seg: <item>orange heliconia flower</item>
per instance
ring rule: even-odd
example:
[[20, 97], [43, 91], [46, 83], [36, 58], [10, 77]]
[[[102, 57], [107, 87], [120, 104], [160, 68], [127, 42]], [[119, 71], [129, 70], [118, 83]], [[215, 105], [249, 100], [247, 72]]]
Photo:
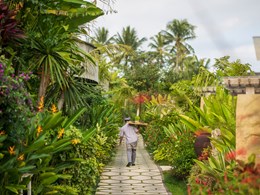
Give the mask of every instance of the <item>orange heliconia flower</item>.
[[41, 126], [38, 126], [37, 129], [37, 138], [43, 130]]
[[64, 129], [63, 127], [61, 130], [60, 128], [60, 131], [58, 133], [58, 139], [60, 139], [63, 135], [65, 130]]
[[10, 155], [15, 155], [15, 146], [10, 146], [8, 149]]
[[20, 161], [23, 161], [24, 159], [24, 154], [22, 154], [20, 155], [19, 156], [17, 159]]
[[51, 110], [53, 114], [54, 113], [58, 112], [58, 110], [56, 106], [54, 105], [56, 104], [52, 104]]
[[44, 98], [42, 95], [38, 104], [38, 110], [39, 112], [43, 111], [44, 105]]
[[70, 142], [74, 145], [75, 145], [81, 142], [80, 141], [79, 139], [74, 139]]

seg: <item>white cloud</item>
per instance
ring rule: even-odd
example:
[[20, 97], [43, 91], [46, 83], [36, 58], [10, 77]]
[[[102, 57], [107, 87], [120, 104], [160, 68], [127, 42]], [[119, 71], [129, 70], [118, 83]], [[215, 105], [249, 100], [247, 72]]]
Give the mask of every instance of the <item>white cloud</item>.
[[240, 24], [241, 20], [237, 17], [233, 17], [231, 18], [227, 18], [224, 22], [220, 24], [220, 27], [226, 30], [231, 29], [238, 26]]
[[260, 36], [260, 30], [259, 26], [260, 16], [259, 12], [260, 2], [259, 0], [240, 1], [236, 0], [212, 0], [208, 1], [202, 0], [185, 0], [181, 1], [177, 0], [117, 0], [115, 3], [115, 8], [118, 12], [117, 14], [107, 15], [98, 19], [98, 24], [109, 29], [111, 35], [121, 31], [123, 27], [129, 25], [135, 28], [140, 38], [145, 37], [149, 38], [165, 28], [167, 23], [174, 19], [186, 19], [192, 24], [198, 27], [195, 30], [197, 37], [194, 41], [189, 42], [194, 48], [198, 57], [202, 56], [204, 58], [218, 58], [228, 54], [234, 58], [238, 58], [242, 61], [249, 62], [255, 67], [258, 68], [259, 64], [256, 60], [252, 37], [255, 36]]

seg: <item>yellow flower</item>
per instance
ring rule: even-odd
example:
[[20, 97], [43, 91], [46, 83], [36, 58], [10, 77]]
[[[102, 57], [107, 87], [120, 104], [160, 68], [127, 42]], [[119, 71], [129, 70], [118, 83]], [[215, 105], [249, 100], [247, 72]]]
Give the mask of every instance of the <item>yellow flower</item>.
[[0, 135], [5, 135], [5, 131], [0, 131]]
[[59, 139], [63, 136], [64, 132], [64, 128], [60, 129], [60, 131], [58, 133], [58, 139]]
[[24, 154], [22, 154], [20, 155], [19, 156], [17, 159], [20, 161], [23, 161], [24, 159]]
[[52, 108], [51, 109], [52, 113], [56, 113], [58, 111], [57, 107], [53, 104], [52, 103]]
[[10, 155], [15, 155], [15, 146], [10, 146], [8, 149]]
[[43, 130], [41, 126], [38, 126], [37, 129], [37, 138]]
[[74, 139], [70, 142], [74, 145], [75, 145], [81, 142], [80, 141], [79, 139]]
[[38, 104], [38, 110], [39, 112], [43, 111], [44, 105], [44, 98], [42, 95]]

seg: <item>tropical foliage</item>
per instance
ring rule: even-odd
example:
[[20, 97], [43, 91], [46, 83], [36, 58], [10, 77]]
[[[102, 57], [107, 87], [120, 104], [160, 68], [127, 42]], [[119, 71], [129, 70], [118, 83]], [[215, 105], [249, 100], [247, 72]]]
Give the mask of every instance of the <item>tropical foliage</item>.
[[117, 142], [119, 125], [121, 121], [119, 112], [113, 107], [103, 104], [105, 105], [97, 105], [92, 108], [91, 111], [85, 113], [85, 117], [87, 129], [79, 129], [74, 127], [68, 132], [64, 134], [74, 140], [78, 140], [78, 144], [75, 144], [71, 150], [61, 154], [61, 158], [63, 161], [71, 159], [78, 159], [77, 163], [62, 172], [74, 176], [70, 179], [65, 182], [78, 190], [79, 194], [94, 194], [100, 175], [103, 170], [105, 164], [109, 162], [113, 156], [114, 151], [114, 147]]
[[[27, 190], [27, 184], [31, 181], [33, 194], [94, 194], [101, 173], [105, 164], [110, 161], [117, 141], [118, 127], [123, 117], [127, 115], [137, 120], [142, 120], [150, 124], [141, 130], [146, 146], [155, 161], [173, 166], [172, 176], [188, 181], [190, 193], [207, 194], [236, 193], [253, 194], [259, 192], [259, 165], [255, 165], [254, 154], [245, 162], [235, 160], [235, 154], [246, 153], [244, 150], [235, 151], [235, 121], [236, 101], [222, 85], [222, 77], [254, 75], [249, 64], [243, 64], [238, 60], [230, 63], [228, 55], [218, 59], [213, 63], [214, 72], [208, 70], [210, 63], [209, 59], [198, 59], [189, 41], [196, 37], [195, 27], [186, 20], [174, 19], [167, 24], [165, 29], [149, 39], [145, 37], [139, 38], [136, 29], [126, 25], [120, 33], [110, 36], [107, 28], [98, 28], [91, 39], [93, 51], [88, 53], [81, 47], [83, 42], [78, 36], [89, 36], [86, 30], [90, 22], [105, 13], [96, 6], [96, 0], [92, 3], [82, 0], [49, 0], [45, 1], [27, 0], [16, 0], [8, 1], [0, 0], [0, 158], [1, 194], [18, 194], [20, 190]], [[219, 137], [211, 138], [211, 147], [205, 149], [200, 157], [196, 157], [193, 146], [196, 138], [195, 134], [201, 131], [211, 133], [216, 131], [220, 133]], [[100, 85], [79, 77], [88, 67], [99, 65], [99, 73]], [[214, 89], [214, 93], [209, 96], [201, 97], [206, 88]], [[152, 41], [147, 44], [149, 51], [144, 51], [142, 47], [147, 40]], [[101, 87], [109, 83], [109, 91], [104, 91]], [[110, 1], [105, 1], [108, 6], [110, 11]]]
[[194, 150], [194, 145], [195, 137], [192, 131], [186, 129], [186, 127], [179, 123], [174, 123], [176, 124], [171, 124], [167, 127], [163, 127], [166, 134], [166, 137], [163, 143], [160, 144], [157, 150], [154, 151], [154, 159], [157, 161], [165, 161], [169, 163], [172, 167], [172, 169], [171, 174], [176, 178], [180, 179], [184, 179], [188, 176], [191, 169], [194, 163], [193, 160], [196, 156]]

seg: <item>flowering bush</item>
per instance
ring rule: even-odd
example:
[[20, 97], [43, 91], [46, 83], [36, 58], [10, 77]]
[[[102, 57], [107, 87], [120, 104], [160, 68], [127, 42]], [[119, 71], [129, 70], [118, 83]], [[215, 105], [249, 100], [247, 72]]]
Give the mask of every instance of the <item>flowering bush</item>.
[[229, 195], [238, 194], [243, 194], [252, 195], [259, 194], [260, 186], [260, 164], [255, 165], [255, 155], [251, 155], [248, 159], [248, 162], [246, 163], [242, 161], [234, 159], [235, 155], [235, 152], [231, 152], [226, 155], [226, 160], [222, 155], [222, 163], [220, 158], [217, 159], [213, 157], [208, 158], [208, 160], [197, 164], [192, 168], [191, 173], [189, 179], [189, 186], [190, 184], [189, 193], [192, 194], [231, 194]]
[[29, 121], [32, 116], [34, 110], [33, 106], [32, 99], [30, 95], [26, 89], [24, 82], [30, 78], [30, 74], [26, 73], [22, 73], [16, 77], [13, 73], [14, 71], [12, 67], [8, 62], [4, 63], [0, 62], [0, 130], [3, 130], [10, 135], [9, 139], [14, 142], [16, 142], [24, 138], [26, 130], [29, 128]]
[[159, 94], [159, 95], [151, 97], [150, 101], [146, 102], [145, 101], [146, 111], [143, 115], [143, 120], [150, 124], [148, 125], [142, 133], [147, 148], [150, 152], [154, 152], [158, 147], [161, 144], [165, 141], [166, 135], [164, 131], [163, 126], [174, 123], [179, 120], [177, 110], [174, 104], [173, 105], [174, 99], [173, 101], [169, 94], [169, 96], [163, 96]]
[[[44, 103], [42, 98], [38, 107], [41, 108], [28, 122], [28, 127], [24, 131], [24, 136], [19, 138], [17, 141], [13, 141], [13, 138], [10, 132], [2, 130], [0, 132], [0, 142], [2, 147], [0, 149], [0, 181], [3, 185], [0, 186], [1, 193], [8, 194], [11, 192], [18, 194], [18, 190], [25, 190], [28, 183], [31, 179], [32, 183], [33, 194], [37, 194], [46, 193], [55, 190], [60, 194], [75, 194], [76, 190], [69, 186], [60, 187], [60, 181], [70, 178], [70, 175], [61, 174], [61, 170], [68, 166], [70, 166], [74, 163], [70, 158], [70, 161], [58, 161], [54, 158], [64, 151], [71, 149], [72, 145], [75, 144], [71, 138], [63, 137], [64, 131], [70, 131], [70, 126], [75, 120], [76, 116], [69, 118], [62, 116], [62, 113], [57, 111], [53, 105], [51, 111], [42, 108]], [[23, 178], [26, 174], [27, 178]], [[82, 112], [81, 110], [77, 116]]]

